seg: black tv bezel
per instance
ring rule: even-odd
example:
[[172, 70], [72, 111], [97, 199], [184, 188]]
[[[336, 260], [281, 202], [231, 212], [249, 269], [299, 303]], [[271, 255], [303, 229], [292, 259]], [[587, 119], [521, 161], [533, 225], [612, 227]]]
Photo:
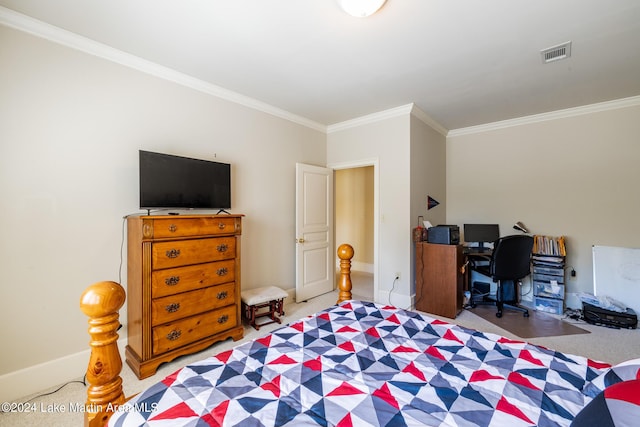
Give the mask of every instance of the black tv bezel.
[[[139, 152], [138, 166], [139, 208], [146, 211], [157, 210], [171, 209], [182, 210], [230, 210], [232, 206], [231, 179], [231, 164], [229, 163], [178, 155], [145, 150], [140, 149]], [[194, 165], [208, 165], [212, 167], [223, 167], [226, 171], [224, 185], [226, 189], [226, 196], [223, 203], [210, 203], [204, 204], [198, 203], [193, 198], [184, 203], [163, 203], [150, 201], [148, 193], [143, 186], [143, 182], [147, 178], [143, 178], [144, 170], [143, 162], [145, 156], [165, 159], [171, 162], [180, 162], [186, 164], [192, 163]], [[188, 181], [183, 184], [188, 186]], [[216, 184], [212, 183], [211, 187]]]
[[[483, 248], [485, 243], [493, 244], [500, 236], [500, 231], [499, 224], [491, 223], [471, 223], [469, 224], [463, 224], [464, 240], [465, 243], [477, 243], [479, 248]], [[482, 239], [478, 240], [478, 236], [485, 237]], [[468, 236], [470, 230], [472, 235], [472, 237]]]

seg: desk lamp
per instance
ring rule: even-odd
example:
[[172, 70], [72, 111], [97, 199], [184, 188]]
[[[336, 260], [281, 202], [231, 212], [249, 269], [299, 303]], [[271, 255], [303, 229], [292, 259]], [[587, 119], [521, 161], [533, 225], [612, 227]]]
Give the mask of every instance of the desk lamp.
[[513, 226], [514, 229], [522, 232], [526, 234], [530, 233], [529, 232], [529, 231], [522, 222], [518, 221]]

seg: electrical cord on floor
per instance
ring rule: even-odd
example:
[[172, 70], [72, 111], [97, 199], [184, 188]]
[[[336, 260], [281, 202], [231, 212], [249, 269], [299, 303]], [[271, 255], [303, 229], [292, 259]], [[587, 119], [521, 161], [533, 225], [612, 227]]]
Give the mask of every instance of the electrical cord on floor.
[[[121, 235], [120, 256], [120, 262], [118, 272], [118, 283], [121, 284], [122, 282], [122, 276], [123, 256], [125, 236], [125, 228], [126, 220], [129, 216], [134, 214], [130, 214], [123, 216]], [[82, 380], [73, 380], [63, 384], [56, 389], [50, 392], [39, 394], [22, 403], [27, 403], [39, 398], [51, 395], [56, 393], [68, 385], [76, 383], [82, 384], [86, 387], [87, 386], [86, 377], [86, 372]], [[119, 330], [122, 326], [121, 324], [118, 329]]]
[[392, 283], [392, 286], [390, 291], [389, 293], [388, 300], [388, 304], [392, 306], [393, 306], [392, 302], [391, 301], [391, 296], [395, 287], [395, 285], [399, 278], [397, 275]]
[[87, 387], [86, 376], [86, 372], [82, 380], [73, 380], [63, 384], [53, 391], [37, 395], [26, 401], [21, 403], [27, 403], [39, 398], [51, 395], [56, 393], [62, 389], [63, 388], [70, 384], [77, 383], [83, 384], [83, 386]]
[[530, 282], [529, 284], [529, 288], [527, 292], [526, 293], [522, 292], [522, 288], [524, 287], [522, 281], [518, 281], [521, 290], [520, 293], [521, 296], [529, 295], [532, 291], [533, 290], [533, 286]]
[[[391, 301], [391, 296], [395, 287], [395, 285], [399, 279], [400, 278], [396, 275], [392, 284], [392, 287], [389, 293], [388, 301], [388, 305], [393, 306], [392, 302]], [[412, 308], [411, 304], [409, 307], [401, 308], [402, 309], [407, 310], [411, 310]], [[419, 300], [415, 302], [417, 303]]]
[[575, 321], [575, 323], [585, 323], [582, 311], [581, 309], [575, 309], [567, 308], [564, 313], [563, 321], [569, 319]]

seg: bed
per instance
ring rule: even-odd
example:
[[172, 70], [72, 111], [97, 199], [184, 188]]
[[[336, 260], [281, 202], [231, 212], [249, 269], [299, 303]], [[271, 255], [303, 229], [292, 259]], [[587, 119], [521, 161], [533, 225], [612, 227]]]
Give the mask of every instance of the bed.
[[[347, 300], [316, 314], [281, 327], [269, 334], [180, 369], [126, 402], [122, 396], [116, 360], [112, 370], [103, 355], [96, 375], [97, 358], [90, 361], [88, 379], [90, 384], [88, 403], [101, 402], [98, 409], [109, 414], [92, 413], [93, 422], [101, 423], [110, 416], [109, 427], [143, 426], [432, 426], [568, 426], [610, 383], [622, 381], [622, 374], [612, 381], [612, 367], [607, 364], [459, 326], [419, 313], [370, 302]], [[102, 330], [103, 347], [116, 345], [106, 337], [115, 332], [113, 316]], [[111, 308], [100, 313], [104, 319], [108, 311], [121, 304], [120, 298], [107, 298], [106, 294], [101, 298], [111, 303]], [[104, 407], [104, 402], [115, 402], [114, 406]], [[102, 393], [109, 398], [96, 399]]]

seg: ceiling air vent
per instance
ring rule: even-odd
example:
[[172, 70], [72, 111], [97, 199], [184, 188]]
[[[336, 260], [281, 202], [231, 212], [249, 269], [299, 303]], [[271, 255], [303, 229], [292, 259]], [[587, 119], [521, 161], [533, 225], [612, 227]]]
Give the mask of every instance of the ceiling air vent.
[[541, 54], [543, 63], [549, 63], [571, 57], [571, 41], [568, 41], [559, 45], [548, 48], [541, 50]]

